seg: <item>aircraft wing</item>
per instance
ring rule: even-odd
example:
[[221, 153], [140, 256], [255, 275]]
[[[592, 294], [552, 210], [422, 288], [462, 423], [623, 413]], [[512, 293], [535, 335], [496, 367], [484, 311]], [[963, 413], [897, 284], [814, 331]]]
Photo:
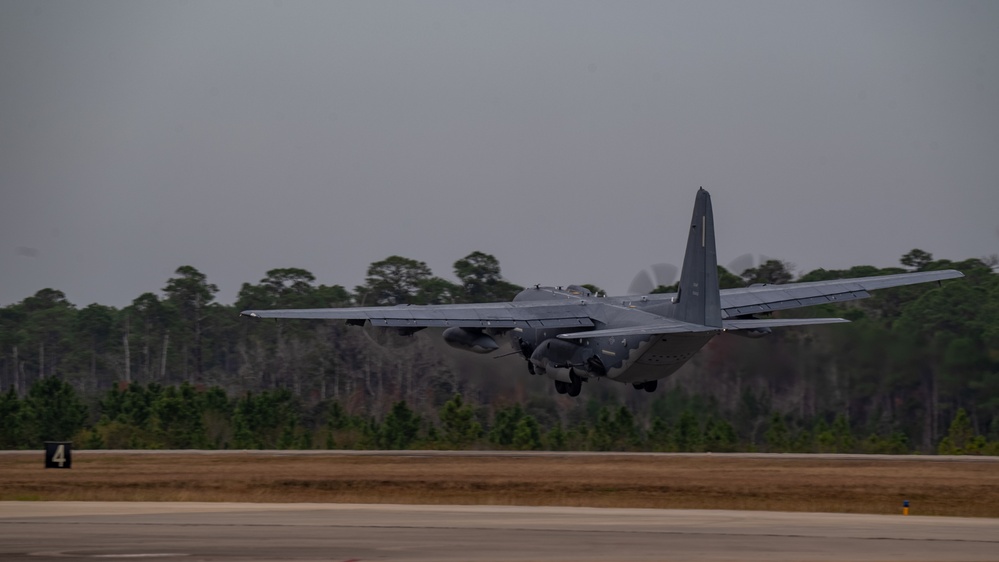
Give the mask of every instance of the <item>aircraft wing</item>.
[[871, 290], [964, 277], [961, 272], [954, 270], [943, 270], [825, 281], [771, 285], [760, 285], [743, 288], [725, 289], [720, 291], [723, 318], [727, 318], [803, 307], [832, 302], [840, 302], [870, 297]]
[[379, 307], [267, 310], [244, 310], [241, 315], [256, 318], [307, 319], [340, 319], [352, 324], [362, 325], [366, 322], [373, 326], [421, 328], [434, 327], [497, 328], [586, 328], [594, 325], [585, 306], [536, 302], [436, 305], [407, 305]]

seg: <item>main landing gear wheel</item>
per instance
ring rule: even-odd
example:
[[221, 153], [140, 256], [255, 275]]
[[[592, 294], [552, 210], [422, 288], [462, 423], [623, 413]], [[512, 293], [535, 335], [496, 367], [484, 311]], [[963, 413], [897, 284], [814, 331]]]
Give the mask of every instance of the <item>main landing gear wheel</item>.
[[573, 397], [577, 396], [581, 393], [582, 379], [572, 370], [570, 370], [570, 382], [566, 382], [557, 380], [554, 382], [556, 391], [560, 394], [567, 394]]
[[633, 387], [638, 390], [644, 390], [650, 393], [654, 392], [657, 388], [658, 384], [658, 380], [654, 380], [641, 383], [633, 383]]
[[569, 387], [567, 392], [569, 396], [575, 397], [579, 395], [581, 391], [582, 379], [572, 370], [570, 370], [570, 379], [571, 381], [568, 385]]

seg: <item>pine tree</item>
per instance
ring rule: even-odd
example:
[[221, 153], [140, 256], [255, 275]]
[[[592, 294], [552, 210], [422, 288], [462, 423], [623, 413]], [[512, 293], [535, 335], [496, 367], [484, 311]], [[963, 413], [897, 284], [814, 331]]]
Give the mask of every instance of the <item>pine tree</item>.
[[512, 445], [516, 450], [536, 450], [541, 448], [540, 428], [534, 417], [530, 415], [524, 415], [517, 423], [514, 433]]
[[383, 423], [379, 432], [379, 446], [385, 449], [408, 449], [416, 439], [420, 426], [420, 418], [408, 406], [404, 400], [394, 404], [389, 414]]
[[525, 415], [519, 403], [513, 406], [497, 411], [494, 417], [493, 426], [489, 434], [489, 441], [497, 445], [504, 446], [508, 446], [512, 445], [516, 428], [519, 421]]
[[478, 439], [482, 432], [481, 426], [474, 418], [474, 412], [471, 406], [464, 404], [460, 394], [455, 394], [441, 409], [439, 414], [444, 433], [443, 439], [447, 446], [456, 449], [465, 447]]
[[87, 416], [87, 409], [71, 385], [55, 377], [48, 377], [35, 383], [31, 388], [24, 402], [26, 414], [25, 418], [29, 439], [28, 445], [40, 446], [42, 441], [63, 441], [72, 439], [75, 433], [84, 427]]
[[783, 417], [779, 413], [775, 412], [771, 417], [769, 427], [765, 434], [769, 452], [788, 452], [791, 444], [790, 434]]

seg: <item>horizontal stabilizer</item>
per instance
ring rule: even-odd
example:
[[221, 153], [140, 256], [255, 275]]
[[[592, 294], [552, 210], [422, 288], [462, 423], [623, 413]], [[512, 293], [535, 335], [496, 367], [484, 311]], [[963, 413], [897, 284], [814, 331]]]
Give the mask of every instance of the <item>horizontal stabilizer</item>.
[[610, 337], [644, 335], [656, 335], [676, 333], [691, 333], [718, 332], [718, 328], [663, 318], [663, 322], [658, 322], [654, 324], [645, 324], [620, 328], [586, 331], [558, 334], [557, 337], [561, 339], [578, 339], [602, 337]]
[[799, 318], [797, 319], [739, 319], [723, 320], [723, 328], [727, 330], [757, 329], [762, 328], [784, 327], [797, 326], [841, 323], [847, 323], [851, 321], [841, 318]]

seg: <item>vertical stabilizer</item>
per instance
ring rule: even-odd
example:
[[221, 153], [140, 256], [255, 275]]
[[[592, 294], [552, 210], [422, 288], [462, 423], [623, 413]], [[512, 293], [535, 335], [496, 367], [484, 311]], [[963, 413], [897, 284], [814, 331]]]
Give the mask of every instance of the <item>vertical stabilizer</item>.
[[714, 227], [712, 209], [709, 193], [702, 188], [697, 192], [679, 285], [679, 292], [676, 303], [676, 319], [691, 323], [721, 328], [720, 295], [719, 291]]

